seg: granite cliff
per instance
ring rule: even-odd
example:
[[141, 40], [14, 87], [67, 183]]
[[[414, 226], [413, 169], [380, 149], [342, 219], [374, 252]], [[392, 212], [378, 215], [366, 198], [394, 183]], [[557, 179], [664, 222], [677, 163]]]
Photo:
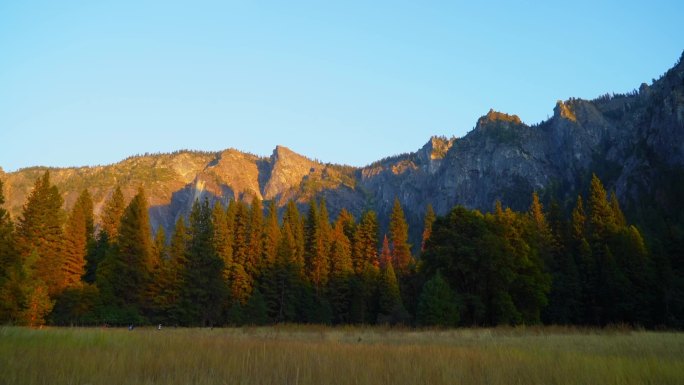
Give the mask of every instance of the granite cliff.
[[[479, 119], [474, 129], [462, 138], [433, 137], [417, 152], [390, 157], [361, 168], [323, 163], [309, 159], [279, 145], [270, 156], [259, 156], [230, 149], [220, 152], [179, 151], [174, 153], [134, 156], [112, 165], [90, 167], [50, 169], [53, 181], [64, 195], [66, 209], [70, 208], [81, 190], [87, 187], [94, 197], [96, 214], [116, 185], [121, 185], [126, 198], [131, 198], [138, 186], [143, 186], [148, 193], [152, 225], [169, 229], [177, 217], [187, 214], [194, 199], [207, 197], [212, 200], [253, 199], [274, 200], [280, 208], [292, 199], [304, 206], [312, 197], [324, 197], [333, 216], [343, 207], [357, 215], [369, 207], [378, 211], [381, 218], [386, 217], [396, 196], [401, 200], [415, 237], [420, 230], [421, 218], [429, 202], [439, 214], [458, 204], [489, 211], [496, 200], [518, 209], [527, 208], [533, 190], [568, 205], [586, 186], [592, 173], [599, 175], [609, 189], [614, 189], [624, 206], [638, 214], [641, 201], [649, 200], [665, 211], [678, 203], [678, 187], [672, 188], [672, 177], [684, 174], [684, 55], [675, 66], [650, 85], [643, 84], [633, 92], [621, 95], [606, 95], [593, 100], [572, 99], [557, 102], [550, 119], [535, 125], [527, 125], [514, 115], [491, 111]], [[0, 177], [5, 183], [6, 204], [13, 216], [19, 216], [24, 201], [36, 179], [47, 168], [34, 167], [6, 173], [0, 169]]]

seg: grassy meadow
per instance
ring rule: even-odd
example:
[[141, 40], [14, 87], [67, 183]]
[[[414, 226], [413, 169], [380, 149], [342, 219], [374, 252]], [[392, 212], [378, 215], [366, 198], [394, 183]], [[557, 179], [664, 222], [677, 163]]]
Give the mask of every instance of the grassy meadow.
[[435, 330], [383, 328], [302, 326], [291, 326], [210, 329], [138, 328], [134, 330], [94, 328], [53, 328], [33, 329], [14, 327], [0, 327], [0, 384], [333, 384], [671, 384], [684, 384], [684, 333], [606, 329], [602, 330], [547, 327]]

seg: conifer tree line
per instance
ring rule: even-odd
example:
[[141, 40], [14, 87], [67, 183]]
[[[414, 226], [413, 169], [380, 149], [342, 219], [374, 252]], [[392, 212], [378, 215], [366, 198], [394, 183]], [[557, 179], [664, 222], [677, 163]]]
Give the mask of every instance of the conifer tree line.
[[290, 200], [279, 217], [275, 204], [254, 198], [249, 202], [231, 200], [226, 206], [206, 200], [195, 201], [188, 218], [179, 218], [169, 235], [161, 227], [152, 235], [145, 192], [141, 187], [128, 203], [118, 186], [105, 203], [96, 227], [90, 192], [83, 190], [70, 212], [64, 212], [62, 197], [46, 172], [35, 184], [18, 219], [13, 220], [2, 206], [4, 202], [0, 180], [0, 322], [25, 325], [95, 325], [158, 324], [188, 326], [209, 326], [284, 323], [369, 324], [379, 323], [430, 326], [479, 326], [540, 323], [594, 325], [621, 323], [648, 326], [682, 326], [681, 276], [670, 261], [653, 256], [637, 228], [627, 222], [614, 193], [607, 194], [599, 179], [594, 175], [587, 197], [579, 196], [570, 216], [553, 202], [546, 211], [534, 193], [528, 212], [515, 212], [497, 202], [493, 212], [484, 214], [458, 206], [443, 216], [436, 216], [430, 205], [426, 211], [419, 256], [412, 255], [408, 227], [401, 204], [395, 199], [386, 234], [380, 234], [377, 214], [370, 209], [357, 218], [344, 208], [335, 219], [329, 217], [325, 200], [312, 199], [304, 213]]

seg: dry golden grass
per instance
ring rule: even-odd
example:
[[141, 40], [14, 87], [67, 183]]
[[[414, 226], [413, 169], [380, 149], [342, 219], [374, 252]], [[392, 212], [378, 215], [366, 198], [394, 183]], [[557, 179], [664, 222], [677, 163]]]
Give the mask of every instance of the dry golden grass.
[[11, 327], [0, 328], [0, 384], [317, 384], [634, 384], [684, 384], [684, 333], [554, 328], [549, 327], [527, 328], [429, 330], [347, 327], [332, 328], [315, 326], [276, 326], [259, 328], [219, 329], [163, 329], [143, 328], [132, 331], [121, 329], [48, 328], [40, 330]]

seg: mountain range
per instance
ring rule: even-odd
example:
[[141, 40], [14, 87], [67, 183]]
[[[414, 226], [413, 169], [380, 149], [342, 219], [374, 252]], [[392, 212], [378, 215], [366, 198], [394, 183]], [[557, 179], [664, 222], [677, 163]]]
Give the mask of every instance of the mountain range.
[[[490, 212], [496, 200], [517, 210], [529, 207], [531, 193], [537, 190], [546, 202], [554, 199], [568, 208], [588, 184], [593, 172], [600, 177], [609, 190], [615, 191], [621, 203], [636, 220], [648, 221], [645, 207], [654, 208], [667, 215], [682, 216], [681, 199], [684, 164], [684, 53], [675, 66], [650, 84], [643, 83], [632, 92], [625, 94], [607, 94], [593, 100], [571, 99], [557, 102], [552, 117], [538, 124], [528, 126], [517, 116], [491, 110], [479, 119], [473, 129], [461, 138], [432, 137], [418, 151], [382, 159], [362, 168], [318, 162], [278, 145], [270, 156], [259, 156], [232, 149], [217, 152], [179, 151], [168, 154], [149, 154], [133, 156], [113, 165], [72, 168], [49, 168], [52, 180], [64, 197], [65, 208], [69, 209], [83, 189], [87, 188], [93, 196], [96, 216], [115, 187], [119, 185], [129, 200], [140, 185], [144, 187], [150, 202], [150, 216], [153, 227], [162, 226], [168, 231], [179, 216], [186, 215], [195, 199], [207, 198], [211, 200], [250, 199], [274, 200], [281, 208], [291, 199], [304, 206], [311, 198], [324, 198], [333, 218], [344, 207], [357, 216], [367, 209], [375, 209], [381, 218], [387, 218], [395, 197], [402, 203], [415, 239], [428, 203], [441, 215], [457, 204]], [[22, 206], [36, 180], [48, 167], [30, 167], [7, 173], [0, 170], [0, 177], [5, 183], [6, 206], [15, 218], [20, 215]]]

